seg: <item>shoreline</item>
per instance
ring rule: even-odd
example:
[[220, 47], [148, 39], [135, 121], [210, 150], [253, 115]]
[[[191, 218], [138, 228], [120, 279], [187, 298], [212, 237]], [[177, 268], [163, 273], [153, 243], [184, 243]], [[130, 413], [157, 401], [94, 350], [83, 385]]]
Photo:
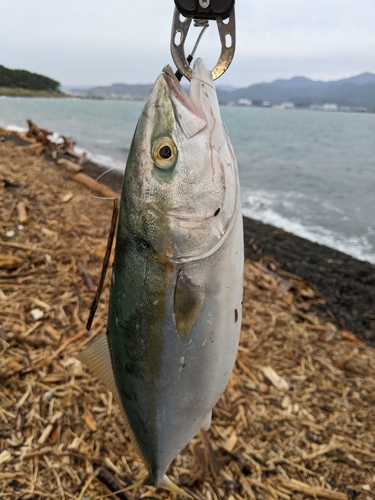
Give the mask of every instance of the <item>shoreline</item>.
[[34, 98], [38, 97], [45, 98], [65, 98], [69, 96], [62, 92], [51, 91], [43, 90], [37, 90], [27, 89], [8, 87], [0, 87], [0, 97], [4, 97], [8, 98], [15, 97], [30, 97]]
[[[43, 91], [36, 91], [29, 89], [17, 89], [0, 87], [0, 98], [46, 98], [69, 99], [107, 101], [124, 101], [145, 102], [147, 97], [138, 96], [124, 97], [111, 97], [93, 96], [77, 94], [68, 94], [63, 92]], [[257, 108], [287, 111], [308, 111], [328, 113], [375, 114], [375, 108], [343, 106], [344, 109], [324, 109], [322, 105], [318, 104], [306, 105], [298, 105], [290, 108], [282, 106], [282, 103], [273, 103], [269, 105], [256, 104], [248, 105], [223, 101], [219, 101], [219, 105], [225, 107]]]
[[253, 259], [270, 258], [276, 260], [280, 269], [285, 272], [295, 274], [317, 289], [325, 303], [313, 305], [313, 310], [319, 315], [326, 319], [331, 321], [339, 328], [351, 331], [364, 341], [375, 346], [375, 265], [368, 262], [359, 260], [349, 255], [321, 244], [313, 242], [267, 224], [244, 217], [245, 258]]
[[[269, 263], [277, 270], [286, 273], [290, 273], [301, 278], [317, 292], [321, 302], [311, 306], [313, 311], [325, 320], [330, 321], [338, 328], [352, 332], [362, 340], [367, 343], [375, 346], [375, 265], [366, 261], [362, 261], [340, 251], [295, 235], [294, 234], [243, 215], [244, 232], [245, 257], [265, 264]], [[123, 173], [97, 164], [90, 160], [86, 160], [82, 166], [85, 174], [95, 180], [101, 175], [99, 183], [106, 186], [116, 193], [121, 194], [123, 179]], [[29, 144], [21, 137], [15, 133], [9, 137], [17, 146]], [[59, 154], [58, 159], [70, 159], [68, 154]], [[57, 162], [50, 157], [50, 161]]]
[[[331, 321], [339, 328], [351, 331], [362, 340], [375, 346], [375, 265], [358, 259], [335, 249], [311, 241], [284, 230], [245, 216], [243, 216], [244, 230], [245, 257], [252, 260], [263, 260], [268, 258], [276, 260], [276, 268], [288, 273], [295, 274], [317, 289], [325, 304], [315, 304], [312, 310], [325, 319]], [[121, 195], [123, 176], [120, 172], [111, 170], [100, 178], [100, 182]], [[91, 161], [84, 164], [84, 172], [92, 178], [96, 178], [108, 169], [97, 165]]]
[[[270, 137], [262, 147], [260, 139], [262, 134], [255, 141], [254, 156], [251, 148], [240, 140], [237, 141], [242, 197], [243, 215], [283, 229], [299, 236], [346, 253], [359, 260], [363, 260], [375, 264], [375, 237], [370, 208], [375, 204], [371, 196], [371, 165], [366, 148], [362, 148], [363, 154], [356, 149], [357, 154], [351, 155], [347, 165], [349, 169], [346, 176], [344, 167], [346, 159], [340, 146], [340, 151], [328, 153], [327, 162], [332, 162], [335, 166], [330, 169], [329, 194], [323, 183], [325, 174], [323, 169], [324, 159], [313, 145], [311, 165], [304, 160], [299, 161], [297, 151], [290, 152], [281, 143], [274, 155], [267, 147]], [[101, 107], [87, 101], [85, 106], [78, 102], [72, 102], [66, 107], [72, 112], [78, 112], [72, 132], [66, 122], [65, 112], [61, 115], [63, 132], [55, 132], [59, 127], [44, 114], [46, 110], [56, 108], [57, 116], [65, 108], [57, 98], [54, 105], [40, 101], [40, 108], [43, 112], [33, 112], [35, 105], [30, 98], [26, 107], [30, 114], [36, 114], [40, 123], [53, 132], [54, 140], [62, 133], [73, 142], [77, 141], [74, 151], [79, 155], [86, 153], [87, 159], [108, 169], [116, 168], [122, 173], [128, 148], [119, 134], [116, 124], [110, 118], [114, 103], [107, 102], [104, 113], [110, 120], [111, 126], [103, 131], [96, 124], [92, 133], [85, 130], [86, 126], [83, 118], [89, 110], [96, 113], [104, 112]], [[10, 130], [27, 131], [21, 115], [24, 107], [21, 102], [5, 105], [4, 121], [0, 120], [0, 125]], [[125, 103], [120, 112], [125, 114], [124, 122], [125, 130], [125, 142], [129, 144], [134, 130], [131, 122], [141, 108], [140, 103]], [[347, 125], [358, 120], [365, 125], [369, 121], [364, 117], [348, 117]], [[280, 168], [285, 170], [282, 176], [282, 186], [274, 184], [273, 177], [281, 172]], [[356, 175], [357, 167], [366, 181], [362, 190], [359, 179]], [[315, 161], [319, 162], [315, 165], [314, 182], [310, 183], [310, 169]], [[237, 110], [228, 111], [229, 124], [237, 115]], [[291, 182], [286, 182], [286, 178], [294, 172], [300, 172]], [[326, 122], [323, 116], [315, 118], [318, 124]], [[308, 114], [304, 113], [303, 122], [309, 121]], [[279, 115], [276, 119], [282, 123], [284, 119]], [[263, 161], [266, 171], [262, 171]], [[265, 112], [259, 111], [264, 118]], [[261, 151], [267, 151], [264, 157]], [[13, 116], [18, 117], [14, 122]], [[295, 124], [295, 118], [291, 121]]]

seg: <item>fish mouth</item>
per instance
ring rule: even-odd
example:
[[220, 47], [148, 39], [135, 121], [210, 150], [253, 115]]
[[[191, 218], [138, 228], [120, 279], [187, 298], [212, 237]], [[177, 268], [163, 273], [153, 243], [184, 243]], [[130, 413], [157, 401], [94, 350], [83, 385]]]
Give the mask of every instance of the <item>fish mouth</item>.
[[[150, 103], [150, 113], [159, 113], [161, 118], [155, 120], [158, 125], [164, 120], [168, 120], [168, 129], [181, 150], [178, 184], [178, 196], [172, 197], [171, 203], [160, 204], [150, 204], [149, 208], [156, 216], [156, 220], [160, 217], [171, 226], [175, 243], [170, 255], [162, 255], [163, 259], [176, 264], [181, 264], [207, 258], [221, 247], [232, 232], [238, 217], [240, 200], [236, 162], [232, 148], [220, 115], [219, 105], [210, 70], [202, 59], [197, 59], [194, 65], [188, 96], [169, 66], [164, 68], [155, 85]], [[191, 195], [190, 179], [194, 168], [198, 174], [192, 180], [196, 187]], [[189, 234], [189, 239], [183, 237], [187, 230]], [[190, 156], [197, 157], [197, 161], [191, 161]], [[161, 251], [155, 258], [160, 260]], [[190, 202], [184, 201], [187, 195]], [[193, 141], [186, 141], [194, 136]]]
[[[216, 90], [213, 83], [211, 71], [202, 59], [198, 58], [194, 64], [190, 86], [190, 95], [188, 95], [181, 85], [172, 68], [168, 65], [164, 67], [159, 82], [160, 87], [155, 88], [155, 94], [158, 96], [162, 95], [163, 100], [167, 97], [172, 107], [176, 125], [180, 128], [185, 136], [189, 139], [204, 129], [208, 127], [212, 129], [216, 124], [221, 122], [220, 116], [216, 116], [217, 99]], [[192, 213], [185, 213], [179, 210], [175, 210], [164, 212], [153, 207], [154, 212], [165, 215], [174, 219], [187, 220], [193, 220], [199, 222], [215, 218], [221, 210], [223, 200], [220, 200], [215, 208], [200, 215], [196, 214], [192, 217]], [[209, 137], [212, 138], [212, 132]], [[216, 103], [216, 106], [211, 104]]]
[[[160, 82], [164, 89], [164, 93], [172, 106], [175, 122], [178, 127], [188, 139], [202, 131], [206, 134], [210, 150], [210, 159], [212, 174], [216, 179], [216, 188], [212, 191], [217, 193], [217, 201], [207, 210], [200, 214], [193, 214], [178, 210], [167, 210], [167, 216], [178, 220], [193, 220], [198, 223], [209, 219], [214, 220], [225, 207], [226, 201], [226, 186], [227, 176], [224, 171], [224, 165], [236, 163], [231, 145], [221, 119], [216, 91], [211, 71], [202, 58], [197, 58], [194, 63], [188, 96], [169, 64], [165, 66], [160, 77]], [[217, 160], [219, 154], [224, 151], [223, 144], [229, 142], [229, 159]], [[217, 164], [213, 166], [215, 151]], [[238, 184], [238, 178], [235, 183]]]
[[198, 117], [201, 117], [199, 111], [185, 91], [182, 87], [180, 82], [177, 78], [172, 69], [171, 66], [167, 65], [163, 69], [162, 73], [163, 75], [171, 96], [173, 100], [173, 102], [177, 101], [188, 109]]
[[194, 64], [190, 86], [189, 96], [185, 91], [169, 65], [164, 68], [162, 73], [169, 92], [169, 97], [173, 107], [175, 118], [186, 137], [190, 138], [206, 127], [212, 118], [217, 119], [220, 117], [212, 116], [212, 106], [210, 105], [213, 101], [217, 101], [216, 91], [213, 82], [211, 72], [203, 60], [198, 58]]

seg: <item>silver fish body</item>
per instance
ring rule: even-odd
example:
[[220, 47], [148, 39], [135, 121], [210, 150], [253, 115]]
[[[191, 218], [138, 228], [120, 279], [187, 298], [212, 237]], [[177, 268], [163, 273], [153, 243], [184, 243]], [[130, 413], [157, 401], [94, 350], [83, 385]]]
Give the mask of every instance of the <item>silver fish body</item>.
[[[81, 354], [81, 359], [102, 376], [116, 394], [124, 412], [128, 429], [149, 473], [145, 482], [156, 486], [165, 485], [165, 473], [170, 463], [205, 423], [209, 423], [210, 413], [226, 386], [234, 365], [240, 335], [243, 271], [243, 241], [240, 196], [236, 161], [228, 136], [221, 120], [216, 93], [210, 72], [204, 62], [198, 58], [194, 66], [189, 98], [168, 67], [158, 78], [137, 125], [126, 167], [121, 203], [106, 335]], [[100, 349], [108, 350], [110, 363], [105, 362], [106, 355], [98, 353]]]

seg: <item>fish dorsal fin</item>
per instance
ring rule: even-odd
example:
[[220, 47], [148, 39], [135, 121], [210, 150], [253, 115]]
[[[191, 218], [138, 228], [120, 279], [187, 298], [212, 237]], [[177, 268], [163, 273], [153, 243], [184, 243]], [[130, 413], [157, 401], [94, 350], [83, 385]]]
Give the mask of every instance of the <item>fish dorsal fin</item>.
[[90, 369], [106, 386], [114, 395], [120, 404], [120, 400], [115, 381], [109, 347], [107, 334], [103, 334], [97, 338], [85, 349], [78, 355], [78, 359], [90, 368]]
[[195, 322], [204, 301], [204, 293], [200, 286], [193, 283], [181, 268], [178, 274], [175, 287], [174, 298], [174, 321], [178, 335], [182, 338], [188, 335]]

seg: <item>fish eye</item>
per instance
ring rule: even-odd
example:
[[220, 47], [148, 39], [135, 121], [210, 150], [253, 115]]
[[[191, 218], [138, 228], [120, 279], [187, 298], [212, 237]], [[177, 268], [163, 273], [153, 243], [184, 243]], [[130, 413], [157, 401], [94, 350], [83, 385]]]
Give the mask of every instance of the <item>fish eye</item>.
[[174, 142], [171, 138], [167, 137], [158, 138], [153, 144], [151, 154], [154, 162], [157, 167], [164, 170], [171, 168], [175, 163], [177, 156], [177, 150], [176, 146]]
[[167, 145], [166, 146], [162, 146], [159, 150], [159, 155], [164, 159], [168, 159], [172, 156], [172, 152], [171, 148]]

